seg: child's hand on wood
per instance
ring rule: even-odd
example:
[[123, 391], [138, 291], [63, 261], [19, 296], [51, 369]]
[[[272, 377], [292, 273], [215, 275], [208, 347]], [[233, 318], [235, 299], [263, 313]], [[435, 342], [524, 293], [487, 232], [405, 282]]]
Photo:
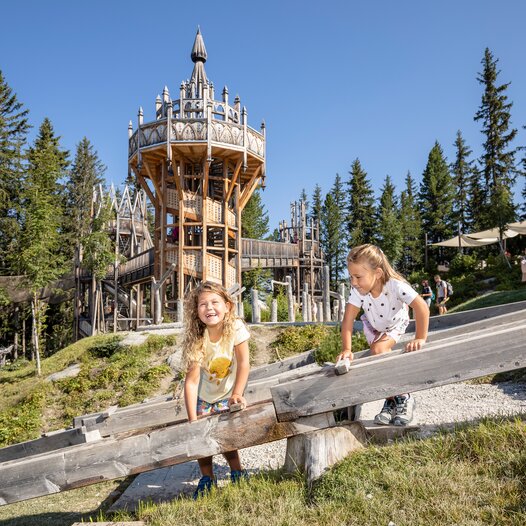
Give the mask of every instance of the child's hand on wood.
[[351, 350], [347, 350], [342, 352], [336, 357], [335, 362], [336, 363], [340, 360], [347, 358], [351, 361], [353, 360], [353, 354]]
[[234, 404], [238, 404], [239, 403], [241, 404], [243, 409], [246, 408], [246, 402], [245, 398], [241, 395], [233, 393], [231, 397], [229, 398], [228, 403], [229, 407]]
[[414, 339], [406, 344], [405, 350], [408, 352], [416, 351], [422, 349], [425, 343], [425, 339]]

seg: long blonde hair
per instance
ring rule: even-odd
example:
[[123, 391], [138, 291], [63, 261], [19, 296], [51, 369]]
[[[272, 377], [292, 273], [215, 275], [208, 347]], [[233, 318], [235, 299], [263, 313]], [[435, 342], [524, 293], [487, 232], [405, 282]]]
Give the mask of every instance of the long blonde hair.
[[206, 326], [199, 318], [198, 313], [198, 307], [199, 297], [202, 293], [207, 292], [215, 293], [221, 297], [227, 305], [228, 309], [222, 324], [222, 337], [228, 339], [234, 334], [234, 326], [236, 318], [234, 310], [234, 301], [226, 289], [221, 285], [208, 281], [201, 283], [194, 289], [187, 294], [184, 301], [184, 337], [182, 345], [182, 357], [184, 370], [188, 370], [189, 366], [193, 363], [202, 364], [205, 354], [204, 341], [204, 337]]
[[380, 279], [383, 286], [391, 278], [406, 282], [406, 279], [400, 274], [393, 269], [382, 250], [374, 244], [364, 244], [353, 248], [352, 248], [347, 257], [347, 263], [360, 264], [366, 263], [373, 270], [380, 268], [382, 271], [382, 276]]

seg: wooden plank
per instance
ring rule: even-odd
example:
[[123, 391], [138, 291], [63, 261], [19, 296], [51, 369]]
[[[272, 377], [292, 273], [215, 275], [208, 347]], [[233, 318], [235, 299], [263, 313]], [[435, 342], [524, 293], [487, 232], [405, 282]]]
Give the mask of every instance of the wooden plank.
[[272, 402], [267, 402], [233, 414], [225, 413], [201, 419], [195, 422], [166, 427], [144, 434], [116, 439], [110, 438], [82, 446], [74, 446], [46, 454], [32, 456], [20, 461], [11, 461], [0, 464], [0, 504], [6, 504], [134, 474], [234, 450], [269, 442], [303, 433], [334, 426], [334, 420], [331, 414], [301, 419], [293, 423], [278, 423]]
[[61, 430], [45, 435], [38, 439], [24, 442], [16, 444], [0, 449], [0, 463], [15, 459], [43, 453], [66, 447], [91, 441], [102, 438], [97, 430], [91, 431], [87, 431], [85, 427]]
[[311, 415], [395, 395], [404, 392], [411, 392], [478, 377], [493, 373], [511, 370], [526, 366], [526, 322], [510, 324], [497, 330], [488, 329], [462, 339], [458, 338], [453, 341], [439, 342], [417, 352], [397, 354], [391, 353], [370, 360], [366, 359], [353, 364], [349, 373], [341, 376], [336, 376], [323, 371], [298, 380], [271, 388], [271, 390], [279, 421], [290, 421], [303, 416]]
[[[494, 317], [519, 311], [526, 311], [526, 301], [507, 304], [459, 312], [451, 313], [444, 315], [431, 317], [429, 323], [429, 330], [432, 331], [455, 327], [469, 323], [490, 319]], [[408, 327], [407, 332], [414, 332], [414, 320], [412, 320]]]

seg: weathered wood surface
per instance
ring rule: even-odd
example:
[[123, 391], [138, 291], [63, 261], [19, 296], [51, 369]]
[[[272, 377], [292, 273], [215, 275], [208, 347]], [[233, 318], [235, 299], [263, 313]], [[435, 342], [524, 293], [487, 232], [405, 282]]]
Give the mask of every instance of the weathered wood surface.
[[100, 439], [101, 436], [98, 430], [88, 431], [84, 427], [57, 431], [44, 435], [38, 439], [16, 444], [0, 449], [0, 463], [16, 459], [39, 454], [73, 445], [81, 444]]
[[359, 422], [353, 422], [344, 426], [329, 428], [291, 437], [287, 441], [287, 448], [284, 469], [291, 474], [297, 471], [304, 472], [309, 485], [322, 476], [325, 471], [336, 463], [344, 459], [349, 453], [366, 445], [368, 437], [363, 425]]
[[395, 395], [404, 392], [421, 390], [495, 373], [526, 367], [526, 322], [522, 321], [504, 325], [497, 329], [489, 328], [463, 338], [436, 342], [419, 351], [410, 353], [393, 352], [388, 354], [363, 359], [353, 364], [349, 373], [336, 377], [333, 371], [323, 371], [289, 383], [272, 387], [271, 390], [279, 421], [290, 421], [303, 416], [311, 415]]
[[[489, 307], [478, 309], [474, 309], [460, 312], [450, 313], [443, 315], [431, 317], [429, 323], [429, 330], [432, 331], [455, 327], [478, 321], [487, 320], [499, 316], [519, 311], [526, 311], [526, 301], [511, 303]], [[407, 328], [407, 332], [414, 332], [415, 329], [414, 320], [412, 320]]]
[[333, 426], [332, 415], [319, 415], [294, 422], [278, 423], [272, 402], [266, 402], [233, 414], [225, 413], [201, 419], [193, 423], [186, 423], [155, 430], [149, 433], [120, 438], [109, 438], [81, 446], [73, 446], [45, 454], [32, 456], [22, 460], [0, 463], [0, 504], [6, 504], [83, 486], [102, 481], [138, 473], [191, 460], [273, 441], [295, 435]]

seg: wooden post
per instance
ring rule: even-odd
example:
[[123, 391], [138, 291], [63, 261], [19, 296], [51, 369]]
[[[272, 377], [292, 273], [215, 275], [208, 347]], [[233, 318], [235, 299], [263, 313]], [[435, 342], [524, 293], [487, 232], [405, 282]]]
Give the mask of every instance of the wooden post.
[[324, 316], [323, 303], [322, 301], [318, 301], [317, 304], [317, 317], [316, 321], [321, 322], [325, 321], [324, 320]]
[[294, 306], [294, 301], [292, 287], [292, 280], [291, 276], [287, 276], [286, 275], [285, 280], [287, 283], [287, 292], [288, 314], [288, 321], [291, 322], [295, 321]]
[[353, 451], [364, 447], [367, 440], [365, 429], [360, 422], [354, 422], [345, 426], [329, 428], [291, 437], [287, 439], [286, 457], [284, 466], [284, 470], [289, 473], [300, 472], [305, 474], [308, 486], [311, 487], [313, 482], [321, 477], [327, 469], [343, 459]]
[[277, 299], [273, 299], [271, 305], [271, 322], [277, 322], [278, 320], [278, 310]]
[[252, 322], [255, 323], [260, 323], [261, 321], [260, 311], [259, 308], [258, 293], [257, 289], [253, 288], [251, 290], [252, 316]]
[[324, 316], [324, 321], [331, 321], [330, 296], [330, 287], [329, 268], [326, 264], [323, 267], [323, 294]]

